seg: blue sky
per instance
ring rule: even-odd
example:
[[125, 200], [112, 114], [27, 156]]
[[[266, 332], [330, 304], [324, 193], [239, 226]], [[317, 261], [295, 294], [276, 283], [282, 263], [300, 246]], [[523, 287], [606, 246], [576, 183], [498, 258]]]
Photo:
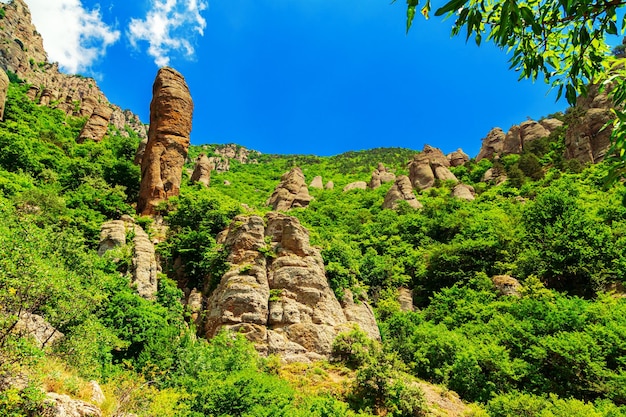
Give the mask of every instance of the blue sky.
[[[332, 155], [347, 151], [394, 145], [420, 150], [426, 143], [440, 148], [447, 153], [462, 147], [470, 156], [477, 156], [482, 139], [492, 127], [508, 128], [529, 118], [535, 119], [566, 108], [564, 102], [557, 103], [544, 82], [518, 81], [518, 75], [508, 69], [508, 56], [490, 45], [478, 46], [450, 36], [451, 21], [417, 19], [409, 35], [405, 34], [405, 2], [390, 4], [388, 0], [139, 0], [54, 0], [59, 5], [64, 4], [62, 33], [52, 33], [58, 25], [48, 0], [27, 0], [52, 61], [59, 61], [67, 71], [95, 76], [109, 100], [138, 114], [144, 122], [148, 122], [152, 83], [159, 64], [167, 63], [185, 75], [195, 103], [192, 144], [233, 142], [266, 153], [294, 153]], [[78, 30], [76, 42], [67, 41]]]

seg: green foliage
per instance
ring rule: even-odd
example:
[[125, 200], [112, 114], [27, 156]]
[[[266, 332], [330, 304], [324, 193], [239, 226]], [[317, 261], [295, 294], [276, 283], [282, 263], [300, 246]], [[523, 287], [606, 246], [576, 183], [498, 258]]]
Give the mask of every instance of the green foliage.
[[332, 353], [333, 357], [345, 363], [349, 366], [356, 368], [362, 366], [378, 354], [379, 348], [374, 341], [369, 338], [370, 337], [356, 326], [348, 332], [343, 332], [338, 335], [333, 342]]

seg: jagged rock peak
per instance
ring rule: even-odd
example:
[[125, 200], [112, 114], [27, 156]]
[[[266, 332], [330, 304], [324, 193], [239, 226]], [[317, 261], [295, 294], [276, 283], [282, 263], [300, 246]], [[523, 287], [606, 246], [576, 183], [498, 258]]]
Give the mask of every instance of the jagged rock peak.
[[150, 124], [147, 144], [142, 158], [141, 175], [141, 183], [137, 208], [138, 213], [149, 215], [153, 214], [156, 205], [172, 196], [179, 195], [183, 166], [185, 162], [190, 142], [190, 135], [192, 124], [193, 102], [187, 85], [183, 76], [173, 68], [163, 67], [158, 72], [153, 87], [153, 96], [150, 107]]
[[232, 268], [223, 276], [219, 285], [209, 298], [207, 304], [205, 331], [207, 337], [213, 337], [221, 327], [245, 334], [261, 354], [278, 354], [287, 362], [306, 362], [329, 357], [334, 339], [339, 332], [347, 330], [354, 321], [374, 338], [379, 339], [380, 335], [370, 307], [363, 301], [363, 306], [357, 306], [345, 298], [346, 312], [341, 306], [328, 284], [320, 251], [310, 245], [308, 232], [296, 218], [275, 212], [267, 213], [265, 220], [258, 216], [237, 216], [228, 228], [218, 236], [218, 240], [229, 252], [228, 261]]
[[375, 189], [379, 187], [384, 183], [395, 181], [396, 177], [394, 173], [388, 171], [386, 167], [382, 163], [378, 163], [377, 168], [373, 171], [371, 179], [368, 185], [370, 189]]
[[132, 235], [132, 269], [128, 271], [131, 275], [133, 284], [134, 284], [139, 295], [147, 299], [154, 299], [157, 291], [157, 275], [159, 271], [159, 267], [156, 260], [155, 249], [146, 232], [128, 216], [123, 216], [123, 219], [105, 222], [101, 227], [100, 240], [98, 253], [101, 257], [107, 252], [118, 247], [122, 247], [127, 244], [126, 235]]
[[[0, 68], [14, 73], [31, 85], [28, 95], [30, 99], [42, 105], [55, 106], [69, 115], [89, 117], [95, 107], [94, 103], [102, 105], [109, 105], [108, 101], [93, 78], [64, 74], [59, 71], [58, 64], [49, 62], [43, 44], [43, 39], [33, 24], [28, 6], [23, 0], [13, 0], [3, 6], [5, 12], [0, 33]], [[137, 116], [114, 105], [110, 105], [113, 111], [110, 121], [120, 132], [124, 136], [129, 136], [124, 126], [129, 126], [141, 138], [146, 137], [146, 129]]]
[[386, 195], [382, 207], [385, 209], [396, 209], [399, 201], [406, 201], [411, 208], [418, 209], [424, 207], [417, 199], [413, 192], [413, 188], [409, 177], [400, 174], [397, 178], [393, 186], [389, 190]]
[[413, 187], [422, 190], [430, 188], [435, 185], [435, 180], [439, 180], [443, 181], [448, 180], [457, 181], [457, 177], [449, 170], [450, 162], [440, 149], [425, 145], [422, 152], [414, 156], [413, 160], [409, 162], [408, 166], [409, 170], [409, 178]]
[[207, 187], [210, 185], [210, 177], [213, 166], [211, 162], [207, 156], [202, 152], [198, 157], [195, 164], [194, 170], [191, 177], [191, 182], [198, 182], [202, 184]]
[[302, 171], [299, 167], [294, 167], [288, 172], [282, 175], [281, 180], [272, 195], [267, 202], [274, 210], [281, 211], [286, 211], [292, 208], [303, 207], [307, 207], [314, 198], [309, 194], [304, 175]]

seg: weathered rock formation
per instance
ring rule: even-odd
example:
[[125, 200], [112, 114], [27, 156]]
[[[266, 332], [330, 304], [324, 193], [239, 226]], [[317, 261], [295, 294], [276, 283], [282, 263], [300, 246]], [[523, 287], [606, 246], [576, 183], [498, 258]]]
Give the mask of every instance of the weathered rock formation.
[[107, 105], [100, 105], [94, 108], [89, 118], [81, 131], [77, 140], [78, 143], [82, 143], [86, 140], [91, 140], [97, 142], [101, 141], [108, 130], [109, 122], [113, 112], [113, 109]]
[[556, 119], [544, 119], [539, 122], [531, 120], [524, 121], [519, 125], [515, 125], [510, 128], [506, 134], [499, 128], [495, 128], [490, 131], [487, 136], [483, 139], [481, 149], [476, 159], [477, 162], [484, 158], [493, 159], [497, 156], [501, 156], [509, 154], [520, 154], [530, 142], [549, 136], [551, 132], [562, 126], [562, 122]]
[[463, 165], [470, 160], [470, 157], [460, 148], [455, 151], [447, 155], [448, 160], [450, 164], [450, 166], [455, 167]]
[[343, 192], [348, 192], [348, 191], [357, 189], [359, 190], [363, 190], [367, 189], [367, 183], [364, 181], [357, 181], [346, 185], [343, 189]]
[[334, 189], [334, 182], [332, 181], [328, 181], [325, 186], [325, 189], [330, 190]]
[[52, 345], [65, 335], [48, 323], [46, 319], [39, 315], [27, 312], [21, 312], [19, 315], [18, 320], [12, 331], [22, 337], [30, 337], [40, 349]]
[[195, 164], [194, 170], [191, 176], [191, 181], [200, 183], [207, 187], [210, 185], [210, 177], [213, 167], [209, 159], [206, 155], [202, 153], [198, 157]]
[[159, 267], [157, 263], [154, 246], [145, 231], [128, 216], [124, 216], [123, 220], [115, 220], [106, 222], [101, 226], [100, 241], [98, 253], [101, 257], [108, 251], [127, 244], [127, 235], [133, 235], [132, 244], [132, 266], [129, 272], [132, 278], [132, 282], [140, 296], [147, 299], [152, 299], [156, 296], [157, 288], [157, 275], [159, 271]]
[[375, 189], [379, 187], [384, 183], [395, 181], [396, 177], [394, 173], [388, 171], [386, 167], [381, 163], [379, 163], [377, 168], [373, 171], [371, 179], [368, 185], [370, 189]]
[[71, 398], [68, 395], [51, 392], [46, 394], [44, 401], [45, 406], [44, 411], [41, 415], [44, 417], [98, 417], [102, 416], [102, 411], [94, 405], [83, 401]]
[[611, 127], [603, 128], [614, 116], [610, 110], [612, 104], [605, 91], [599, 91], [598, 85], [589, 85], [586, 97], [579, 97], [575, 106], [572, 110], [572, 117], [567, 129], [565, 137], [566, 150], [565, 155], [566, 159], [576, 159], [584, 163], [597, 163], [604, 159], [610, 146], [610, 138], [612, 131]]
[[510, 295], [519, 297], [519, 290], [521, 286], [518, 280], [508, 275], [498, 275], [493, 277], [492, 278], [492, 282], [497, 291], [499, 295], [503, 296]]
[[141, 183], [137, 208], [138, 213], [149, 215], [154, 213], [155, 206], [160, 202], [179, 194], [183, 166], [185, 162], [190, 141], [190, 135], [192, 122], [193, 104], [188, 86], [180, 73], [169, 67], [163, 67], [158, 72], [153, 87], [153, 96], [150, 107], [150, 124], [148, 136], [148, 142], [142, 159], [141, 174]]
[[273, 210], [282, 211], [286, 211], [292, 208], [306, 207], [314, 198], [309, 194], [304, 175], [299, 167], [294, 167], [292, 170], [282, 175], [281, 180], [270, 198], [268, 199], [267, 204], [272, 206]]
[[[13, 0], [3, 6], [5, 12], [0, 33], [0, 69], [13, 72], [20, 78], [31, 84], [28, 96], [34, 101], [42, 105], [55, 106], [69, 115], [80, 116], [90, 116], [94, 108], [94, 103], [105, 105], [110, 104], [93, 78], [64, 74], [59, 72], [58, 65], [49, 63], [43, 44], [43, 39], [32, 23], [30, 11], [24, 0]], [[112, 109], [111, 123], [118, 129], [123, 136], [129, 136], [124, 126], [128, 126], [137, 133], [140, 138], [146, 137], [146, 129], [137, 116], [114, 105], [109, 105]]]
[[409, 170], [409, 178], [413, 187], [420, 190], [424, 190], [433, 187], [436, 179], [443, 181], [448, 180], [457, 181], [455, 175], [449, 170], [450, 164], [447, 157], [439, 149], [426, 145], [421, 153], [415, 155], [413, 160], [409, 162], [408, 166]]
[[399, 201], [405, 201], [413, 208], [418, 209], [424, 206], [416, 199], [410, 179], [404, 175], [397, 176], [397, 178], [393, 186], [389, 190], [386, 195], [382, 207], [386, 209], [396, 209]]
[[354, 322], [376, 339], [380, 338], [371, 309], [363, 300], [360, 307], [355, 301], [345, 300], [350, 321], [329, 286], [325, 276], [324, 264], [318, 249], [310, 246], [308, 232], [302, 227], [297, 219], [280, 213], [267, 213], [266, 221], [258, 216], [237, 216], [230, 227], [218, 236], [218, 242], [223, 244], [229, 252], [228, 261], [232, 268], [223, 276], [220, 283], [207, 302], [205, 333], [210, 338], [222, 327], [245, 334], [262, 354], [278, 354], [286, 361], [307, 361], [327, 358], [331, 352], [333, 340], [339, 332], [346, 330]]
[[413, 291], [407, 288], [401, 288], [398, 289], [397, 299], [400, 305], [400, 309], [405, 312], [410, 311], [415, 311], [413, 300]]
[[474, 187], [464, 184], [458, 183], [453, 189], [451, 193], [453, 197], [463, 199], [469, 201], [473, 201], [475, 198], [475, 192]]
[[219, 145], [214, 148], [214, 153], [223, 157], [229, 160], [235, 160], [243, 164], [254, 164], [259, 162], [253, 157], [259, 156], [259, 152], [248, 149], [239, 145], [233, 144], [228, 144], [224, 145]]
[[318, 189], [322, 189], [324, 188], [323, 185], [322, 177], [320, 176], [316, 176], [309, 185], [310, 188]]
[[9, 79], [7, 75], [4, 70], [0, 69], [0, 120], [4, 120], [4, 112], [9, 83]]

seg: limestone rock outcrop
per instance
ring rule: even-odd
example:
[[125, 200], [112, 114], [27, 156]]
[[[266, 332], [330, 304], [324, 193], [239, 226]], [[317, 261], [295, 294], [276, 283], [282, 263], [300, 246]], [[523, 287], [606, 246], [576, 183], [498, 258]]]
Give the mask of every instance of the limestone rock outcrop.
[[4, 112], [9, 83], [9, 79], [6, 73], [0, 68], [0, 120], [4, 120]]
[[589, 85], [586, 97], [579, 97], [572, 112], [573, 116], [565, 133], [565, 144], [566, 148], [565, 155], [566, 159], [576, 159], [583, 163], [594, 163], [601, 162], [605, 157], [610, 146], [611, 126], [603, 130], [604, 125], [615, 117], [610, 110], [612, 103], [605, 91], [600, 91], [598, 85]]
[[459, 183], [453, 189], [451, 193], [453, 197], [463, 199], [469, 201], [473, 201], [475, 198], [475, 192], [474, 187], [465, 184]]
[[368, 185], [370, 189], [375, 189], [379, 187], [384, 183], [395, 181], [396, 177], [395, 174], [387, 170], [387, 168], [381, 163], [379, 163], [376, 169], [373, 171], [371, 179]]
[[496, 127], [489, 132], [486, 137], [482, 139], [482, 143], [481, 148], [477, 157], [476, 158], [477, 162], [483, 159], [492, 159], [496, 155], [501, 155], [506, 135], [500, 127]]
[[45, 417], [99, 417], [103, 415], [101, 409], [94, 405], [80, 400], [74, 399], [67, 395], [51, 392], [46, 394], [44, 401], [45, 406], [42, 416]]
[[153, 96], [150, 107], [150, 124], [146, 148], [142, 158], [141, 173], [141, 182], [137, 212], [146, 215], [154, 214], [154, 209], [157, 204], [179, 194], [183, 166], [185, 162], [190, 142], [190, 135], [192, 122], [193, 104], [189, 90], [184, 78], [180, 73], [169, 67], [163, 67], [158, 72], [153, 87]]
[[413, 192], [413, 188], [409, 177], [400, 174], [397, 178], [393, 186], [389, 190], [386, 195], [382, 207], [386, 209], [393, 209], [397, 208], [398, 201], [406, 201], [412, 208], [417, 209], [424, 207], [417, 199]]
[[319, 189], [324, 189], [322, 177], [320, 176], [316, 176], [311, 182], [309, 185], [310, 188]]
[[210, 178], [213, 167], [209, 159], [205, 154], [201, 153], [198, 157], [195, 164], [194, 170], [191, 176], [191, 181], [200, 183], [207, 187], [210, 185]]
[[[65, 74], [60, 72], [56, 63], [49, 63], [45, 52], [42, 38], [32, 22], [30, 10], [24, 0], [13, 0], [3, 6], [5, 12], [0, 33], [0, 69], [14, 73], [21, 79], [32, 85], [28, 93], [29, 98], [41, 105], [55, 106], [69, 115], [80, 116], [90, 116], [94, 108], [94, 103], [105, 105], [110, 104], [93, 78]], [[122, 136], [128, 136], [125, 126], [135, 131], [140, 138], [146, 137], [146, 129], [137, 116], [127, 110], [123, 110], [117, 106], [111, 105], [112, 110], [111, 123], [119, 130]]]
[[455, 151], [447, 155], [448, 160], [450, 164], [450, 166], [455, 167], [463, 165], [470, 160], [470, 157], [460, 148]]
[[398, 289], [397, 301], [399, 302], [401, 311], [415, 311], [413, 300], [413, 291], [407, 288], [402, 287]]
[[413, 187], [420, 190], [424, 190], [433, 187], [436, 179], [443, 181], [448, 180], [457, 181], [457, 177], [449, 170], [450, 164], [448, 158], [444, 155], [442, 151], [436, 148], [426, 145], [421, 153], [414, 156], [413, 160], [409, 162], [408, 166], [409, 170], [409, 178]]
[[304, 175], [299, 167], [294, 167], [292, 170], [282, 175], [281, 180], [270, 198], [268, 199], [267, 204], [272, 206], [273, 210], [280, 211], [286, 211], [292, 208], [307, 207], [314, 198], [309, 194]]
[[346, 185], [343, 189], [343, 192], [348, 192], [348, 191], [357, 189], [359, 190], [363, 190], [367, 189], [367, 183], [364, 181], [357, 181]]
[[[338, 333], [349, 328], [351, 323], [328, 284], [320, 251], [310, 245], [308, 231], [302, 227], [297, 219], [277, 212], [267, 213], [265, 220], [258, 216], [237, 216], [229, 228], [218, 236], [218, 243], [222, 243], [229, 253], [228, 258], [231, 268], [222, 278], [218, 286], [207, 301], [205, 335], [210, 338], [222, 327], [245, 334], [261, 354], [278, 354], [287, 362], [306, 362], [326, 358], [330, 355], [333, 341]], [[380, 338], [371, 309], [363, 300], [360, 307], [354, 302], [346, 301], [349, 316], [358, 323], [374, 338]]]
[[82, 143], [86, 140], [91, 140], [97, 142], [101, 141], [108, 130], [109, 122], [113, 113], [113, 109], [107, 105], [98, 105], [93, 110], [89, 118], [81, 131], [77, 140], [78, 143]]
[[102, 257], [108, 250], [127, 245], [127, 235], [132, 235], [132, 264], [131, 268], [128, 272], [132, 278], [132, 282], [140, 296], [147, 299], [152, 299], [156, 296], [157, 288], [157, 277], [159, 270], [154, 247], [145, 231], [128, 216], [124, 216], [123, 220], [115, 220], [106, 222], [101, 226], [100, 241], [98, 253]]
[[254, 164], [259, 162], [253, 157], [259, 155], [259, 151], [253, 151], [239, 145], [233, 144], [217, 145], [214, 150], [215, 154], [222, 156], [229, 160], [235, 160], [243, 164]]

